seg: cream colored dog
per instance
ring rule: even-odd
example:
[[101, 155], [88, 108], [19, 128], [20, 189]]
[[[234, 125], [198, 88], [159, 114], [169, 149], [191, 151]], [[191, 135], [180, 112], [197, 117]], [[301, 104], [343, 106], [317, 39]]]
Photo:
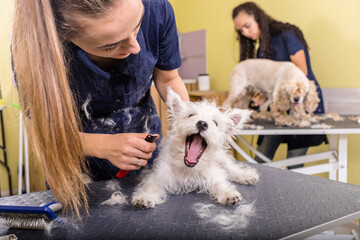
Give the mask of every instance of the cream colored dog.
[[[228, 97], [224, 103], [224, 107], [228, 107], [232, 106], [246, 109], [254, 93], [258, 92], [267, 98], [266, 102], [260, 106], [260, 112], [266, 112], [269, 106], [271, 107], [271, 115], [274, 119], [276, 124], [285, 125], [289, 125], [306, 126], [310, 125], [311, 114], [316, 110], [319, 100], [314, 82], [309, 80], [303, 72], [291, 62], [285, 61], [284, 62], [265, 59], [248, 59], [237, 64], [234, 68], [230, 76], [231, 80], [231, 89]], [[290, 116], [286, 113], [290, 110]]]
[[312, 116], [312, 114], [316, 109], [320, 100], [316, 92], [316, 86], [314, 81], [306, 81], [302, 82], [296, 81], [286, 81], [282, 83], [278, 92], [270, 105], [272, 116], [274, 118], [275, 124], [280, 125], [297, 126], [302, 127], [306, 126], [310, 126], [311, 122], [318, 122]]

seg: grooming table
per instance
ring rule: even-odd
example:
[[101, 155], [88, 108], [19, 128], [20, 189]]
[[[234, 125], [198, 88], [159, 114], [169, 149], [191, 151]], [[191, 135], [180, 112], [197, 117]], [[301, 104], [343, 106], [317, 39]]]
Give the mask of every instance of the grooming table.
[[[281, 168], [291, 165], [313, 162], [328, 159], [328, 163], [315, 165], [314, 166], [292, 169], [292, 171], [308, 174], [314, 174], [326, 172], [329, 172], [329, 179], [336, 180], [343, 182], [347, 182], [347, 134], [360, 134], [360, 124], [354, 121], [348, 119], [348, 116], [342, 116], [344, 121], [337, 122], [331, 119], [326, 119], [315, 124], [324, 124], [331, 125], [334, 127], [328, 129], [322, 128], [300, 127], [295, 127], [279, 126], [275, 125], [273, 121], [265, 120], [255, 120], [249, 124], [265, 127], [261, 130], [246, 128], [240, 131], [236, 136], [243, 144], [258, 156], [263, 157], [261, 154], [241, 137], [243, 135], [318, 135], [327, 134], [329, 137], [329, 151], [281, 160], [272, 162], [266, 157], [262, 158], [266, 161], [265, 165]], [[247, 154], [234, 140], [230, 143], [233, 148], [249, 162], [257, 163], [254, 159]]]
[[[245, 163], [257, 168], [261, 178], [258, 183], [252, 186], [241, 185], [237, 184], [237, 188], [242, 194], [244, 198], [241, 204], [254, 203], [255, 215], [248, 218], [249, 223], [246, 228], [231, 230], [222, 230], [219, 226], [204, 222], [194, 211], [192, 205], [196, 203], [213, 204], [220, 208], [228, 210], [236, 209], [234, 206], [222, 206], [216, 203], [205, 194], [192, 193], [181, 195], [171, 195], [167, 202], [152, 209], [146, 210], [137, 209], [128, 204], [117, 206], [100, 205], [101, 202], [108, 199], [114, 191], [105, 189], [106, 182], [99, 182], [91, 184], [89, 193], [90, 205], [90, 216], [84, 220], [84, 225], [78, 229], [65, 227], [53, 229], [51, 236], [46, 236], [43, 231], [10, 229], [2, 234], [14, 234], [20, 239], [187, 239], [261, 239], [302, 239], [354, 220], [360, 218], [360, 186], [353, 185], [340, 182], [257, 164]], [[115, 180], [121, 187], [123, 193], [127, 195], [129, 200], [136, 180], [132, 177], [121, 180]], [[51, 201], [51, 191], [40, 192], [21, 195], [22, 199], [38, 199], [41, 194], [48, 199], [44, 201]], [[14, 201], [18, 196], [0, 198], [0, 204], [10, 201]]]

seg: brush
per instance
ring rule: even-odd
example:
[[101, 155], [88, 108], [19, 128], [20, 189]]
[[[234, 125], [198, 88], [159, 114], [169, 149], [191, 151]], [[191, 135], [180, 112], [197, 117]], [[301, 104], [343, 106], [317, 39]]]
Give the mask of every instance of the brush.
[[[119, 178], [123, 178], [128, 174], [130, 170], [121, 170], [117, 173], [116, 177]], [[157, 137], [157, 135], [147, 135], [147, 138], [146, 136], [145, 141], [150, 142], [154, 142]]]
[[58, 211], [63, 207], [60, 203], [56, 202], [52, 202], [41, 206], [27, 206], [5, 205], [0, 205], [0, 222], [9, 227], [9, 228], [30, 229], [34, 229], [41, 230], [45, 229], [48, 224], [53, 220], [60, 221], [54, 213]]

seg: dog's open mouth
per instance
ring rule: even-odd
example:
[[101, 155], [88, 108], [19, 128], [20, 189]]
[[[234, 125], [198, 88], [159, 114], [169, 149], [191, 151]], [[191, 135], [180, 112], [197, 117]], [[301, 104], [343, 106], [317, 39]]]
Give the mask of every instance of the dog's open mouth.
[[205, 150], [207, 146], [205, 139], [201, 137], [199, 133], [197, 134], [190, 135], [186, 137], [185, 153], [184, 162], [186, 166], [190, 167], [194, 167], [198, 162], [200, 158]]

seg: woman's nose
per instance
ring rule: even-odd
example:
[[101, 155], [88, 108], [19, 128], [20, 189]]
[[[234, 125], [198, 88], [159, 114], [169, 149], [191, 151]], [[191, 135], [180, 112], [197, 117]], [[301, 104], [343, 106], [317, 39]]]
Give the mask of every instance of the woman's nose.
[[136, 38], [136, 35], [131, 35], [130, 37], [126, 39], [125, 45], [123, 49], [126, 49], [126, 51], [132, 54], [136, 54], [140, 51], [140, 47], [138, 42]]
[[249, 30], [248, 29], [244, 29], [243, 28], [242, 33], [245, 37], [249, 37]]

